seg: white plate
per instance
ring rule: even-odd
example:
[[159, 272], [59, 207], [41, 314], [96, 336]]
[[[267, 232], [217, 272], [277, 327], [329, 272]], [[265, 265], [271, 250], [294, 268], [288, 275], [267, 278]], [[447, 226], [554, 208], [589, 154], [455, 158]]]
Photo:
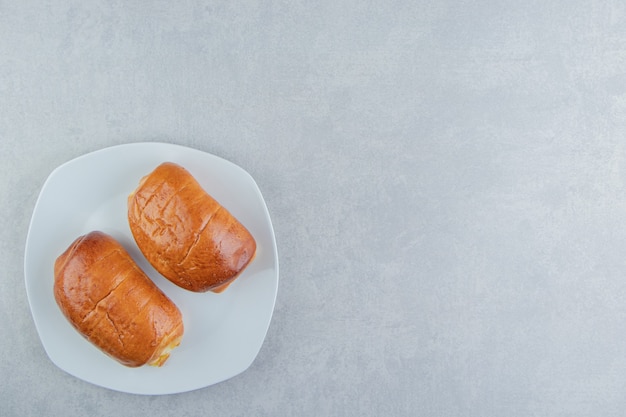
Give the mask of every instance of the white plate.
[[[258, 354], [269, 326], [276, 298], [278, 282], [278, 260], [275, 238], [268, 211], [258, 186], [247, 172], [232, 163], [211, 154], [180, 146], [162, 143], [136, 143], [107, 148], [71, 160], [53, 171], [43, 186], [34, 210], [26, 243], [25, 258], [25, 278], [28, 297], [34, 321], [44, 348], [52, 362], [68, 373], [88, 382], [114, 390], [139, 394], [168, 394], [198, 389], [230, 378], [246, 370]], [[181, 345], [173, 351], [168, 361], [161, 368], [151, 367], [129, 368], [108, 357], [78, 334], [61, 313], [53, 297], [53, 266], [55, 260], [75, 238], [92, 230], [100, 230], [113, 236], [124, 246], [139, 265], [178, 306], [184, 317], [185, 333]], [[147, 262], [135, 245], [126, 218], [126, 198], [137, 186], [141, 177], [147, 174], [164, 161], [175, 162], [185, 167], [209, 193], [246, 226], [257, 241], [257, 256], [236, 281], [223, 293], [193, 293], [175, 286], [156, 272]]]

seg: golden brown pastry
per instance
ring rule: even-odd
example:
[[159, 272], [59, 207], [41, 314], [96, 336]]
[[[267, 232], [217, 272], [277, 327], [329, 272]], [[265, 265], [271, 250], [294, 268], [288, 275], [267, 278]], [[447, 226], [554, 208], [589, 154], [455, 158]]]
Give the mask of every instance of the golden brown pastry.
[[155, 269], [165, 277], [182, 288], [197, 292], [213, 291], [221, 292], [243, 271], [255, 255], [256, 243], [249, 231], [222, 206], [207, 193], [187, 170], [176, 164], [167, 162], [160, 165], [151, 173], [142, 179], [137, 189], [128, 198], [128, 218], [131, 231], [140, 250]]
[[170, 351], [180, 343], [184, 330], [181, 312], [176, 306], [145, 274], [116, 240], [107, 234], [95, 231], [76, 239], [65, 252], [57, 258], [54, 268], [54, 294], [56, 301], [66, 318], [84, 337], [110, 356], [129, 367], [137, 367], [146, 364], [160, 366], [168, 359]]

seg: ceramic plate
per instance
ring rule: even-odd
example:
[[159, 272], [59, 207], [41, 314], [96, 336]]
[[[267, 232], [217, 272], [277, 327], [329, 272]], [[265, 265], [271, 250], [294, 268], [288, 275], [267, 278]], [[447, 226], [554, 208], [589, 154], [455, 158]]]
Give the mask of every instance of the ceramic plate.
[[[25, 258], [25, 282], [30, 306], [36, 327], [45, 350], [52, 362], [68, 373], [88, 382], [114, 390], [139, 394], [168, 394], [198, 389], [230, 378], [246, 370], [258, 354], [269, 326], [276, 298], [278, 282], [278, 259], [275, 238], [268, 211], [260, 191], [252, 177], [237, 165], [205, 152], [166, 143], [137, 143], [111, 147], [76, 158], [55, 169], [46, 180], [35, 206], [26, 243]], [[79, 236], [94, 230], [100, 230], [113, 236], [123, 245], [138, 264], [177, 305], [184, 316], [185, 333], [181, 345], [173, 351], [168, 361], [160, 368], [148, 366], [129, 368], [108, 357], [82, 337], [63, 316], [53, 297], [53, 267], [55, 259]], [[127, 197], [138, 185], [140, 179], [164, 161], [175, 162], [185, 167], [209, 193], [245, 225], [258, 242], [256, 258], [224, 293], [193, 293], [175, 286], [155, 271], [142, 256], [131, 235], [126, 216]]]

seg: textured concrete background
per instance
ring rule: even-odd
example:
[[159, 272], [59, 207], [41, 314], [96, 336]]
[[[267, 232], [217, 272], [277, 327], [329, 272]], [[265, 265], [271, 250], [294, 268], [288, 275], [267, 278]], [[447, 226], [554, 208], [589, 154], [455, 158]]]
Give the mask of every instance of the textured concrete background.
[[[626, 410], [626, 9], [622, 1], [272, 1], [231, 2], [227, 1], [0, 1], [0, 265], [3, 272], [0, 295], [0, 415], [7, 416], [77, 415], [225, 416], [330, 415], [353, 416], [619, 416]], [[151, 140], [187, 145], [229, 159], [250, 172], [263, 192], [275, 226], [281, 264], [281, 278], [274, 317], [260, 354], [249, 370], [230, 380], [199, 391], [160, 397], [135, 396], [98, 388], [67, 375], [48, 360], [33, 326], [23, 282], [23, 253], [30, 216], [43, 181], [56, 166], [79, 155], [115, 144]]]

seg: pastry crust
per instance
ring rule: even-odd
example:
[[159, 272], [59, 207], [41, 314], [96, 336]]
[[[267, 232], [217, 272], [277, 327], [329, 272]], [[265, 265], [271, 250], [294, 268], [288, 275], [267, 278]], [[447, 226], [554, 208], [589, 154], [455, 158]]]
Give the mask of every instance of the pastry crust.
[[240, 275], [254, 257], [256, 249], [256, 242], [248, 230], [230, 213], [205, 191], [189, 172], [177, 164], [167, 162], [160, 165], [151, 173], [142, 179], [138, 187], [128, 198], [128, 217], [130, 229], [139, 248], [151, 265], [166, 278], [181, 287], [194, 292], [221, 292]]
[[137, 367], [146, 364], [161, 366], [167, 359], [171, 350], [180, 344], [184, 331], [182, 315], [177, 307], [144, 273], [121, 245], [112, 237], [97, 230], [75, 240], [66, 251], [57, 258], [54, 269], [54, 297], [62, 312], [72, 325], [83, 336], [107, 354], [126, 366]]

